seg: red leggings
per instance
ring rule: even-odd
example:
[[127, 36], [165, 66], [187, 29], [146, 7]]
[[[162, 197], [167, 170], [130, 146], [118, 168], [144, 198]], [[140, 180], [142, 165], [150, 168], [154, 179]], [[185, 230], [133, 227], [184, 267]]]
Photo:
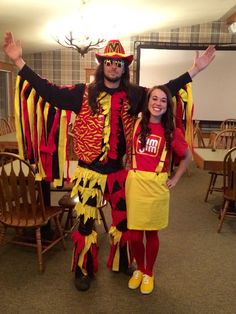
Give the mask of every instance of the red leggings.
[[[134, 258], [135, 258], [137, 265], [137, 269], [150, 276], [154, 275], [153, 274], [153, 268], [159, 249], [159, 242], [158, 231], [150, 231], [130, 230], [130, 236], [131, 250]], [[145, 233], [146, 241], [146, 245], [144, 245], [143, 236], [144, 238], [144, 231]], [[145, 264], [146, 261], [146, 266]]]

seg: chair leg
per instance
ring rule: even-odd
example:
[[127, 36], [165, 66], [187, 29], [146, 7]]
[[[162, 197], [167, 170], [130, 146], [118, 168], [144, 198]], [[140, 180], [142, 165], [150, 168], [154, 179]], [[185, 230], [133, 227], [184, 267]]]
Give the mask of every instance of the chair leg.
[[78, 224], [79, 223], [79, 219], [77, 215], [75, 218], [74, 213], [74, 207], [69, 209], [70, 210], [70, 214], [69, 216], [70, 222], [69, 226], [70, 226], [69, 230], [70, 234]]
[[40, 228], [36, 228], [38, 229], [35, 229], [36, 240], [37, 250], [38, 259], [39, 269], [40, 273], [44, 272], [44, 268], [42, 252], [42, 245], [41, 236], [41, 232]]
[[212, 193], [212, 187], [214, 186], [213, 182], [215, 182], [216, 178], [215, 179], [216, 175], [215, 174], [211, 174], [210, 181], [206, 195], [204, 201], [207, 202], [209, 194]]
[[59, 238], [61, 239], [63, 248], [66, 249], [66, 246], [63, 232], [60, 222], [59, 217], [58, 215], [54, 217], [55, 224], [59, 234]]
[[73, 224], [73, 208], [71, 208], [69, 207], [67, 211], [67, 216], [64, 228], [64, 231], [70, 230], [72, 228]]
[[67, 215], [65, 223], [63, 229], [62, 227], [64, 234], [66, 234], [71, 233], [74, 229], [78, 223], [78, 217], [75, 217], [74, 214], [74, 206], [72, 207], [68, 207], [64, 209], [64, 213], [67, 213]]
[[217, 174], [213, 174], [212, 186], [211, 187], [210, 193], [211, 195], [216, 184]]
[[5, 225], [1, 225], [0, 228], [0, 245], [3, 245], [5, 243], [4, 239], [5, 241], [7, 227]]
[[221, 231], [222, 227], [226, 213], [228, 208], [229, 202], [227, 199], [224, 204], [224, 206], [222, 210], [221, 208], [220, 215], [220, 220], [219, 225], [217, 231], [219, 234]]

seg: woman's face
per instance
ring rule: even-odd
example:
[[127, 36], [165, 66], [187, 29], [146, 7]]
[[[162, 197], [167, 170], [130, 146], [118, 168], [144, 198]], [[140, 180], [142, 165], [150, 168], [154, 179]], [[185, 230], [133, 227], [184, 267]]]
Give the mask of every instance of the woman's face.
[[150, 122], [159, 123], [161, 120], [162, 115], [166, 112], [167, 108], [167, 95], [160, 89], [155, 89], [151, 92], [148, 104], [148, 108], [150, 112]]

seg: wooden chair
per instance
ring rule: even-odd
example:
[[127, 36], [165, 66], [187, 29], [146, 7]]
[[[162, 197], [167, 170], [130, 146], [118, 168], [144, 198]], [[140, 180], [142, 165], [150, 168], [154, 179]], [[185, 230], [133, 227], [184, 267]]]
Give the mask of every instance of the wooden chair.
[[[217, 149], [230, 149], [235, 146], [236, 146], [236, 129], [226, 129], [217, 133], [217, 134], [214, 140], [212, 150], [214, 151]], [[208, 173], [210, 174], [210, 180], [207, 191], [205, 197], [205, 202], [207, 202], [210, 193], [211, 194], [214, 192], [222, 192], [223, 190], [223, 186], [216, 186], [216, 182], [218, 177], [221, 176], [222, 178], [224, 172], [220, 171], [212, 171]]]
[[[74, 212], [74, 210], [75, 206], [78, 201], [76, 197], [72, 198], [71, 199], [70, 193], [66, 193], [59, 199], [58, 204], [65, 209], [64, 210], [63, 214], [67, 214], [64, 226], [64, 233], [67, 234], [72, 232], [79, 223], [79, 219]], [[103, 208], [107, 205], [107, 203], [104, 199], [98, 208], [100, 218], [103, 223], [104, 228], [107, 233], [109, 229], [103, 212]]]
[[76, 202], [75, 198], [71, 198], [70, 193], [71, 195], [71, 191], [67, 193], [66, 193], [59, 199], [58, 203], [63, 209], [63, 213], [61, 216], [61, 222], [63, 218], [66, 214], [64, 225], [63, 223], [63, 230], [65, 234], [71, 233], [76, 227], [79, 223], [79, 219], [78, 218], [75, 214], [74, 212], [74, 208], [76, 204]]
[[11, 130], [11, 128], [7, 120], [3, 118], [0, 118], [0, 136], [3, 135], [13, 132]]
[[212, 150], [214, 151], [217, 149], [229, 149], [235, 146], [236, 146], [236, 128], [234, 129], [226, 129], [219, 132], [217, 134], [215, 138], [213, 143]]
[[194, 125], [193, 134], [194, 143], [195, 142], [198, 144], [194, 146], [196, 147], [200, 147], [204, 148], [206, 147], [203, 137], [201, 129], [199, 123], [200, 123], [199, 121], [195, 121]]
[[7, 120], [11, 130], [11, 132], [15, 132], [16, 131], [15, 122], [15, 117], [13, 116], [8, 116]]
[[230, 204], [232, 207], [232, 203], [235, 207], [236, 197], [236, 147], [233, 147], [233, 148], [229, 150], [225, 156], [224, 160], [223, 171], [223, 195], [224, 199], [222, 209], [220, 210], [219, 217], [220, 220], [217, 231], [218, 233], [221, 231], [222, 227], [225, 217], [236, 217], [236, 211], [234, 211], [230, 210]]
[[230, 129], [236, 128], [236, 119], [227, 119], [223, 121], [222, 122], [220, 126], [220, 128], [221, 130]]
[[[57, 206], [45, 206], [43, 198], [41, 182], [35, 180], [35, 173], [32, 166], [15, 154], [2, 152], [0, 155], [0, 221], [3, 225], [0, 238], [0, 243], [8, 242], [29, 247], [33, 247], [37, 249], [39, 271], [44, 272], [43, 254], [60, 242], [61, 242], [65, 249], [64, 237], [61, 226], [59, 221], [59, 217], [62, 212], [62, 208]], [[41, 237], [41, 227], [45, 226], [49, 221], [55, 223], [57, 234], [53, 240], [44, 241]], [[8, 228], [15, 229], [16, 235], [9, 237], [6, 232]], [[33, 230], [35, 234], [35, 238], [29, 240], [26, 235]]]

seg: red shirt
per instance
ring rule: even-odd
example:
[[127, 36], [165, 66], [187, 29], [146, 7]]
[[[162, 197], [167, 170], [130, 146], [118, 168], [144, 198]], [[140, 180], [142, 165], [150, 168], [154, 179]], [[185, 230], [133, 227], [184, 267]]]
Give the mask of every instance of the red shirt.
[[[134, 139], [134, 145], [136, 158], [137, 168], [139, 170], [154, 172], [160, 160], [161, 155], [166, 142], [164, 136], [164, 130], [160, 123], [149, 123], [149, 128], [151, 129], [151, 133], [148, 137], [146, 143], [146, 147], [142, 149], [141, 144], [139, 140], [139, 136], [136, 135], [140, 133], [140, 124], [138, 127], [135, 134]], [[182, 132], [179, 128], [175, 128], [173, 134], [173, 138], [171, 144], [171, 151], [181, 158], [184, 158], [188, 146], [185, 140]], [[161, 172], [168, 172], [169, 170], [170, 156], [170, 152], [168, 152], [164, 162], [164, 166]]]

